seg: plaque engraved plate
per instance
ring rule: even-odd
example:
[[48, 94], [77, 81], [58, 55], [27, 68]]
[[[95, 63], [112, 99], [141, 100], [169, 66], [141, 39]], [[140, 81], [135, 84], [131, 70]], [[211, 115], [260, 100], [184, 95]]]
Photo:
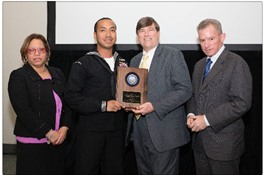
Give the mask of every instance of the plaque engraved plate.
[[141, 104], [141, 93], [139, 92], [133, 92], [127, 91], [123, 91], [123, 95], [122, 100], [123, 103], [136, 103]]
[[147, 102], [148, 76], [148, 70], [146, 69], [137, 68], [129, 67], [118, 67], [117, 78], [116, 100], [124, 105], [125, 107], [134, 108], [146, 102]]

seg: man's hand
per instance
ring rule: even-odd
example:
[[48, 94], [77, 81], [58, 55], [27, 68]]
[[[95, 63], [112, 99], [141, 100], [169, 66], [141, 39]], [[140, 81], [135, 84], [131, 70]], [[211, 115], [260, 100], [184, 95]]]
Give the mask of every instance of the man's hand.
[[198, 132], [204, 130], [207, 126], [204, 119], [204, 115], [200, 115], [196, 116], [190, 115], [188, 118], [187, 123], [188, 127], [193, 131], [191, 132]]
[[125, 108], [125, 106], [120, 103], [119, 102], [114, 100], [111, 100], [107, 102], [107, 112], [118, 112], [116, 111], [123, 109], [121, 108]]
[[135, 109], [133, 109], [131, 110], [135, 113], [140, 113], [141, 115], [145, 115], [154, 111], [154, 109], [151, 103], [149, 102], [146, 103], [139, 106]]
[[194, 120], [194, 115], [189, 115], [187, 119], [187, 124], [188, 126], [192, 124]]
[[123, 109], [127, 112], [132, 111], [132, 108], [130, 107], [126, 107]]

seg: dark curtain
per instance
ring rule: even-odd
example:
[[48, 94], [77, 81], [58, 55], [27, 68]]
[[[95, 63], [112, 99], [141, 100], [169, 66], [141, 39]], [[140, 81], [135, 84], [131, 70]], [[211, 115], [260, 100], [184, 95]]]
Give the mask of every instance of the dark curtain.
[[[245, 125], [245, 151], [241, 158], [240, 168], [241, 174], [245, 175], [249, 174], [253, 175], [258, 174], [262, 174], [262, 51], [232, 51], [244, 58], [250, 67], [253, 78], [253, 94], [252, 107], [243, 117]], [[67, 80], [71, 69], [71, 67], [73, 62], [87, 53], [87, 51], [82, 51], [56, 50], [52, 50], [49, 65], [56, 67], [61, 69], [65, 75]], [[191, 142], [186, 145], [181, 147], [180, 160], [180, 174], [188, 175], [195, 174], [195, 167], [192, 149], [191, 148]], [[189, 69], [190, 75], [192, 75], [195, 63], [206, 55], [200, 50], [198, 51], [182, 51]], [[137, 174], [135, 161], [135, 157], [132, 144], [126, 148], [125, 172], [127, 174]], [[130, 61], [132, 57], [139, 53], [140, 51], [129, 50], [131, 51], [118, 51], [120, 55], [128, 61]], [[74, 160], [74, 152], [70, 152], [68, 158], [68, 163], [71, 167]], [[75, 142], [69, 142], [71, 143], [69, 151], [75, 151], [70, 149], [75, 148]], [[78, 118], [79, 117], [74, 117], [75, 123]], [[75, 135], [70, 135], [74, 137], [72, 141], [75, 141]]]

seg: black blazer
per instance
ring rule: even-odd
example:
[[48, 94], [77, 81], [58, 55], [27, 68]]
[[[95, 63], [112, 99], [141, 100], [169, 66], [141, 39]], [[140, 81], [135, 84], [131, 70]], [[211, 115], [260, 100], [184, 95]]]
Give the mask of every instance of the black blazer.
[[120, 58], [117, 52], [114, 52], [115, 66], [115, 70], [116, 71], [112, 72], [109, 66], [99, 53], [95, 50], [92, 50], [84, 56], [79, 59], [73, 63], [69, 78], [67, 85], [66, 94], [66, 100], [71, 109], [73, 109], [79, 113], [80, 113], [79, 125], [79, 129], [83, 130], [92, 131], [113, 131], [122, 128], [124, 125], [124, 112], [126, 112], [122, 110], [117, 112], [102, 112], [101, 107], [102, 101], [115, 100], [116, 83], [117, 67], [120, 65], [127, 65], [124, 59]]
[[8, 89], [10, 100], [14, 110], [17, 115], [14, 132], [15, 136], [28, 137], [32, 137], [40, 139], [45, 137], [45, 134], [49, 132], [50, 129], [55, 129], [56, 106], [53, 91], [57, 93], [60, 98], [62, 102], [62, 111], [61, 115], [60, 126], [66, 126], [70, 128], [72, 112], [65, 104], [64, 96], [65, 84], [65, 79], [63, 73], [59, 69], [47, 66], [46, 66], [50, 73], [52, 78], [51, 80], [43, 80], [33, 68], [29, 64], [25, 64], [22, 68], [15, 70], [11, 73], [8, 85]]

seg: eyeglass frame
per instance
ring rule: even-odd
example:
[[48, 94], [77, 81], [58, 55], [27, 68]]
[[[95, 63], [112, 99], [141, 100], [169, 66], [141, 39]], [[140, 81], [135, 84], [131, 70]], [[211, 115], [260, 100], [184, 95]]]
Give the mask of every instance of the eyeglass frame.
[[[35, 54], [36, 52], [37, 50], [38, 52], [38, 53], [42, 54], [46, 53], [47, 49], [45, 48], [40, 48], [36, 49], [30, 48], [32, 49], [28, 49], [25, 51], [29, 54]], [[33, 53], [29, 53], [28, 50], [35, 50], [35, 52]], [[38, 51], [41, 49], [45, 49], [45, 51], [43, 52]]]

